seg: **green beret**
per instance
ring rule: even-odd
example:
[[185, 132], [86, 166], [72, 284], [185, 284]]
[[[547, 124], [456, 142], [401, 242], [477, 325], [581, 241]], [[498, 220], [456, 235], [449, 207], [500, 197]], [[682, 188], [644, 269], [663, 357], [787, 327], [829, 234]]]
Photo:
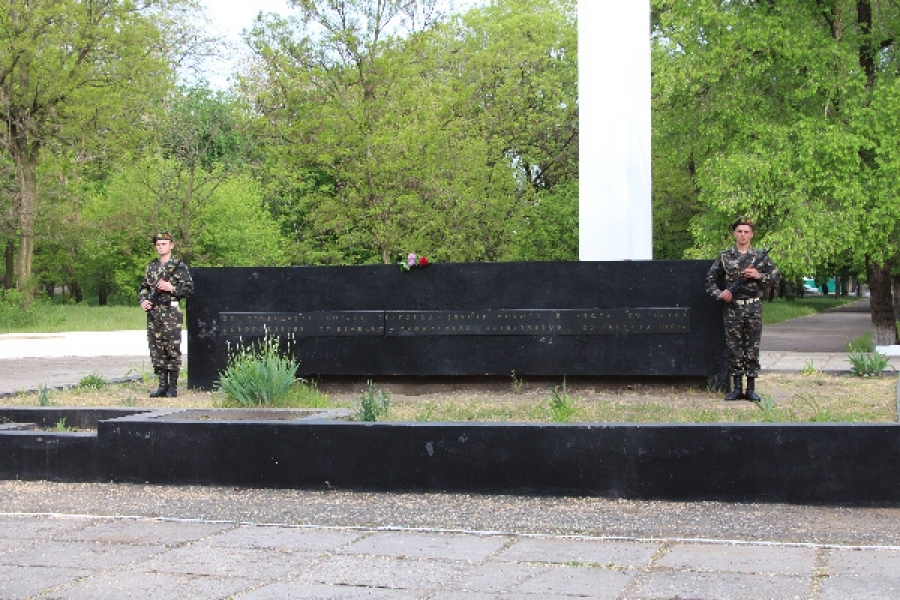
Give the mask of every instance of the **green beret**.
[[737, 227], [741, 225], [745, 225], [749, 226], [753, 231], [754, 227], [754, 222], [748, 217], [740, 217], [734, 221], [731, 226], [731, 230], [734, 231]]

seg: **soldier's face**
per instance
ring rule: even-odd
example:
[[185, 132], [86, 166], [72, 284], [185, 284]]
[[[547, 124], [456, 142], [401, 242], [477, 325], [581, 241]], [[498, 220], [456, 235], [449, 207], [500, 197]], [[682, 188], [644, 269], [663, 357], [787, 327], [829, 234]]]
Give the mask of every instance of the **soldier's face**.
[[753, 238], [754, 231], [749, 225], [738, 225], [733, 232], [734, 238], [738, 245], [748, 245]]
[[169, 240], [159, 240], [155, 242], [156, 250], [159, 256], [163, 256], [171, 252], [173, 246], [173, 242]]

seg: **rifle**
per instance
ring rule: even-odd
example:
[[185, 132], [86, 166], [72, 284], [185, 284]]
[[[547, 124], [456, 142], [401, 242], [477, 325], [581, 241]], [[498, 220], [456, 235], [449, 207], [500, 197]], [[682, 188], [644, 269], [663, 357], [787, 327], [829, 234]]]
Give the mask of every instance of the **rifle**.
[[161, 281], [169, 281], [175, 270], [176, 266], [174, 260], [170, 258], [168, 262], [164, 265], [164, 269], [162, 274], [153, 286], [150, 296], [148, 298], [149, 302], [155, 307], [159, 302], [160, 298], [159, 297], [161, 293], [169, 294], [171, 292], [160, 292], [157, 287], [157, 284]]
[[[763, 249], [758, 253], [756, 257], [747, 268], [752, 267], [758, 268], [766, 258], [773, 247], [772, 245], [767, 249]], [[742, 275], [729, 286], [726, 289], [734, 295], [738, 289], [747, 282], [742, 273]]]

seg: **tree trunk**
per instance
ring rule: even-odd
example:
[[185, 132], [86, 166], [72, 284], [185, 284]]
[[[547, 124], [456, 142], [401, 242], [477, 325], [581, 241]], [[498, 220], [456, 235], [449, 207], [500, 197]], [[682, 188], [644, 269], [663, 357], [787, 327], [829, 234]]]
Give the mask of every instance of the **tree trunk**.
[[893, 300], [893, 304], [895, 321], [900, 321], [900, 274], [892, 276]]
[[37, 167], [40, 144], [36, 141], [29, 139], [27, 133], [19, 132], [19, 136], [14, 136], [11, 145], [11, 154], [15, 164], [19, 190], [18, 216], [20, 235], [20, 240], [16, 262], [16, 288], [25, 289], [31, 279], [34, 244], [34, 224], [37, 212]]
[[869, 283], [871, 315], [873, 326], [873, 345], [894, 345], [899, 343], [891, 291], [892, 282], [890, 265], [885, 263], [875, 264], [867, 260], [866, 268]]
[[3, 283], [3, 287], [6, 289], [12, 289], [15, 285], [14, 275], [15, 271], [15, 247], [14, 242], [8, 238], [5, 251], [5, 271]]

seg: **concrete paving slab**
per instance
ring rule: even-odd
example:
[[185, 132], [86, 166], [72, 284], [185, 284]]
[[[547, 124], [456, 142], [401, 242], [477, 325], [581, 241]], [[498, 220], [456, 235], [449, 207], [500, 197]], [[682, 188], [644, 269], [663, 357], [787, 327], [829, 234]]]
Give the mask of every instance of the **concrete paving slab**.
[[547, 567], [534, 577], [516, 586], [510, 591], [514, 594], [532, 594], [542, 598], [565, 597], [586, 597], [602, 600], [614, 600], [620, 597], [634, 577], [634, 573], [620, 570], [613, 570], [597, 567], [581, 567], [557, 565], [552, 567]]
[[887, 550], [883, 549], [876, 550], [872, 549], [844, 549], [840, 548], [831, 550], [828, 556], [825, 568], [829, 574], [852, 574], [857, 576], [864, 575], [875, 575], [896, 578], [900, 583], [900, 549]]
[[387, 556], [401, 556], [411, 559], [434, 559], [468, 561], [480, 561], [501, 550], [512, 539], [505, 536], [486, 536], [475, 538], [471, 536], [452, 534], [434, 534], [418, 532], [401, 532], [381, 532], [375, 533], [344, 548], [343, 554], [361, 554]]
[[123, 567], [161, 552], [162, 548], [158, 546], [141, 546], [117, 544], [113, 545], [105, 545], [87, 542], [48, 541], [0, 555], [0, 565], [26, 567], [46, 567], [75, 569], [104, 570]]
[[[410, 591], [361, 587], [341, 585], [312, 584], [289, 582], [278, 582], [241, 594], [235, 595], [235, 600], [283, 600], [287, 598], [318, 598], [336, 600], [418, 600], [422, 597], [415, 592]], [[476, 600], [478, 599], [467, 596], [467, 600]]]
[[778, 574], [795, 574], [810, 573], [815, 566], [816, 548], [766, 545], [741, 544], [737, 545], [717, 544], [693, 544], [687, 543], [675, 546], [656, 563], [658, 566], [679, 570]]
[[175, 548], [159, 554], [140, 564], [141, 570], [164, 573], [247, 579], [261, 583], [281, 578], [302, 569], [311, 562], [310, 555], [302, 553], [274, 552], [269, 549], [216, 546], [206, 541]]
[[675, 572], [653, 572], [643, 576], [634, 588], [629, 589], [626, 597], [630, 600], [671, 599], [677, 598], [690, 599], [717, 600], [768, 599], [776, 600], [809, 598], [813, 579], [811, 575], [800, 576], [736, 573], [714, 573], [677, 571]]
[[79, 531], [58, 535], [57, 540], [64, 541], [96, 542], [103, 544], [154, 545], [176, 546], [198, 541], [234, 528], [234, 524], [146, 520], [115, 520], [96, 523]]
[[646, 566], [660, 549], [663, 543], [607, 541], [549, 538], [538, 537], [520, 539], [497, 556], [496, 560], [501, 561], [555, 563], [566, 563], [626, 568], [634, 568]]
[[546, 566], [535, 563], [507, 563], [490, 561], [476, 566], [468, 573], [452, 584], [455, 592], [492, 594], [507, 593], [526, 581], [532, 579], [545, 570]]
[[39, 541], [48, 541], [58, 536], [69, 534], [98, 523], [97, 519], [83, 518], [50, 518], [25, 515], [0, 515], [0, 539]]
[[92, 571], [85, 569], [73, 569], [54, 567], [5, 565], [0, 571], [0, 598], [8, 599], [31, 598], [92, 575]]
[[130, 569], [113, 573], [99, 573], [83, 581], [61, 587], [50, 594], [54, 598], [64, 598], [68, 600], [120, 600], [124, 598], [141, 598], [141, 600], [183, 600], [187, 598], [227, 598], [244, 591], [251, 590], [259, 584], [255, 581], [238, 578], [201, 576], [151, 572]]
[[338, 555], [328, 557], [317, 563], [297, 572], [292, 578], [297, 581], [312, 583], [406, 590], [417, 590], [432, 593], [444, 588], [473, 570], [473, 565], [467, 562], [436, 559], [425, 560], [415, 559], [403, 556]]
[[900, 579], [881, 575], [871, 575], [863, 577], [856, 575], [838, 575], [825, 578], [822, 583], [818, 600], [883, 600], [900, 598]]
[[362, 538], [372, 534], [367, 531], [341, 531], [330, 529], [293, 528], [278, 526], [244, 526], [223, 532], [208, 541], [212, 546], [262, 548], [284, 552], [303, 552], [319, 554], [340, 552], [349, 545]]

